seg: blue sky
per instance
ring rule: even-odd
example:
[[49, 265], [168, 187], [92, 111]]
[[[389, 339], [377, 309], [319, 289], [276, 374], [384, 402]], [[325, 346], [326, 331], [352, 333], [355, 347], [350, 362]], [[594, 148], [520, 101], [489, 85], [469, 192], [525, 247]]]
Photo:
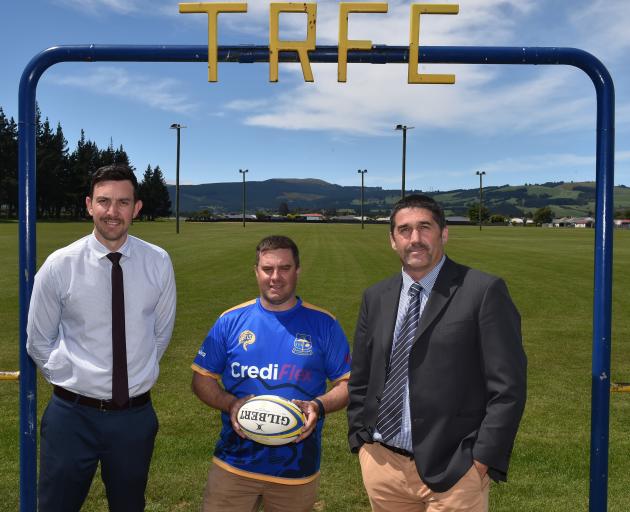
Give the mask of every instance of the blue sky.
[[[268, 64], [219, 64], [219, 83], [207, 83], [207, 66], [202, 63], [64, 63], [53, 66], [42, 77], [37, 91], [40, 108], [53, 124], [60, 122], [72, 150], [82, 130], [101, 147], [123, 144], [140, 176], [148, 164], [161, 166], [169, 183], [175, 180], [176, 134], [168, 127], [175, 122], [188, 126], [182, 130], [181, 182], [189, 184], [240, 181], [239, 168], [249, 168], [248, 180], [279, 178], [317, 178], [343, 185], [360, 185], [357, 169], [367, 169], [365, 185], [399, 189], [403, 135], [393, 129], [398, 123], [416, 127], [407, 134], [407, 187], [428, 191], [478, 187], [477, 170], [485, 170], [484, 185], [492, 185], [595, 180], [595, 95], [592, 83], [582, 71], [562, 66], [422, 66], [422, 72], [452, 72], [458, 77], [455, 85], [407, 85], [405, 65], [349, 64], [347, 84], [337, 83], [335, 64], [312, 64], [315, 83], [304, 83], [299, 64], [280, 64], [279, 83], [268, 83]], [[460, 0], [458, 16], [423, 16], [420, 45], [577, 47], [595, 54], [612, 74], [616, 91], [616, 134], [615, 183], [630, 185], [630, 3], [626, 0]], [[47, 47], [66, 44], [208, 44], [206, 15], [178, 13], [178, 2], [167, 0], [37, 0], [2, 4], [0, 106], [17, 120], [18, 80], [31, 57]], [[355, 14], [350, 17], [349, 38], [370, 40], [375, 44], [408, 45], [410, 1], [390, 1], [388, 14]], [[268, 44], [269, 1], [248, 2], [248, 13], [219, 15], [219, 44]], [[338, 1], [318, 1], [317, 45], [337, 45]], [[285, 14], [280, 17], [281, 39], [304, 39], [305, 15]]]

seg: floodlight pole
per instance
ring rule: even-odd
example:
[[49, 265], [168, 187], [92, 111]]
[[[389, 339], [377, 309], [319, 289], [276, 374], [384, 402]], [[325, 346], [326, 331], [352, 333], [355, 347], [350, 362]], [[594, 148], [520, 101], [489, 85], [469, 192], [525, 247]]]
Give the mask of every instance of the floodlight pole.
[[483, 175], [487, 174], [486, 173], [485, 171], [476, 171], [476, 175], [480, 176], [479, 177], [479, 220], [478, 218], [479, 225], [479, 229], [481, 232], [482, 228], [482, 215], [483, 193], [482, 181]]
[[364, 229], [364, 174], [368, 172], [365, 168], [364, 170], [358, 170], [357, 172], [362, 175], [361, 176], [361, 225], [361, 229]]
[[243, 170], [239, 168], [239, 173], [243, 174], [242, 175], [242, 203], [243, 207], [242, 212], [242, 220], [243, 228], [245, 228], [246, 223], [245, 225], [246, 199], [246, 194], [245, 175], [248, 171], [248, 169]]
[[402, 174], [401, 195], [401, 199], [405, 199], [405, 191], [406, 187], [405, 183], [406, 169], [406, 133], [408, 129], [413, 129], [413, 126], [409, 126], [398, 124], [395, 128], [395, 130], [402, 130], [403, 134], [402, 157]]
[[177, 123], [173, 123], [169, 128], [177, 130], [177, 143], [176, 166], [176, 230], [176, 234], [179, 234], [179, 217], [180, 195], [180, 186], [179, 182], [180, 168], [180, 131], [182, 128], [186, 128], [186, 126]]

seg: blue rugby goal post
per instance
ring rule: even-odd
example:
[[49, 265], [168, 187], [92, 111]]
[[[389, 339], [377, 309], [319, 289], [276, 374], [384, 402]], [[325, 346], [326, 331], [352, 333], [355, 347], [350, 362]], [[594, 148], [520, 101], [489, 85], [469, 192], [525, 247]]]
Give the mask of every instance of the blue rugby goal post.
[[[594, 84], [597, 103], [596, 128], [596, 211], [595, 218], [593, 331], [592, 336], [592, 381], [589, 512], [604, 512], [607, 507], [610, 394], [611, 327], [614, 159], [614, 86], [611, 76], [603, 64], [591, 54], [579, 49], [548, 47], [420, 47], [418, 61], [424, 63], [501, 65], [565, 65], [577, 67], [586, 73]], [[37, 443], [36, 380], [36, 367], [26, 352], [26, 323], [36, 266], [36, 91], [39, 79], [49, 67], [62, 62], [208, 62], [208, 46], [176, 46], [79, 45], [52, 47], [38, 54], [28, 63], [21, 77], [19, 92], [19, 263], [20, 401], [20, 512], [36, 512]], [[347, 51], [347, 63], [409, 64], [410, 47], [373, 45], [370, 49]], [[248, 63], [270, 62], [270, 51], [268, 46], [239, 46], [218, 46], [218, 62]], [[318, 46], [307, 52], [311, 63], [338, 63], [339, 51], [337, 46]], [[280, 51], [278, 57], [280, 62], [300, 62], [295, 52]]]

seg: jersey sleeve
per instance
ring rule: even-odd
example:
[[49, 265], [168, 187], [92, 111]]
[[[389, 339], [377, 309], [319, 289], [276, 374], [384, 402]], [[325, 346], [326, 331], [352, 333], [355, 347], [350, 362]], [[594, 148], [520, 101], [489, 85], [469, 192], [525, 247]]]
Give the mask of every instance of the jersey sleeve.
[[332, 382], [349, 377], [351, 364], [351, 359], [349, 347], [347, 339], [338, 321], [334, 320], [331, 324], [329, 332], [328, 346], [326, 352], [325, 366], [327, 378]]
[[224, 318], [220, 317], [209, 331], [200, 348], [193, 362], [193, 369], [197, 368], [214, 375], [220, 376], [223, 372], [225, 368], [227, 357], [227, 346], [225, 333], [226, 327]]

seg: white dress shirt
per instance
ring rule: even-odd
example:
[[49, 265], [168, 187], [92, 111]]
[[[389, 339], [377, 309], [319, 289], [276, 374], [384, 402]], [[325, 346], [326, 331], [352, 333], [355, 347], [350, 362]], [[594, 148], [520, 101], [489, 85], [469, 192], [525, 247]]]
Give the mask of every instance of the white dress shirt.
[[[35, 277], [27, 324], [27, 351], [49, 382], [79, 394], [100, 399], [110, 399], [112, 395], [112, 347], [111, 262], [106, 256], [110, 251], [91, 234], [49, 255]], [[125, 305], [125, 319], [129, 396], [136, 396], [150, 390], [159, 376], [159, 362], [169, 343], [175, 320], [176, 296], [175, 280], [170, 257], [163, 249], [129, 235], [119, 251], [122, 255], [120, 263], [123, 270]]]

